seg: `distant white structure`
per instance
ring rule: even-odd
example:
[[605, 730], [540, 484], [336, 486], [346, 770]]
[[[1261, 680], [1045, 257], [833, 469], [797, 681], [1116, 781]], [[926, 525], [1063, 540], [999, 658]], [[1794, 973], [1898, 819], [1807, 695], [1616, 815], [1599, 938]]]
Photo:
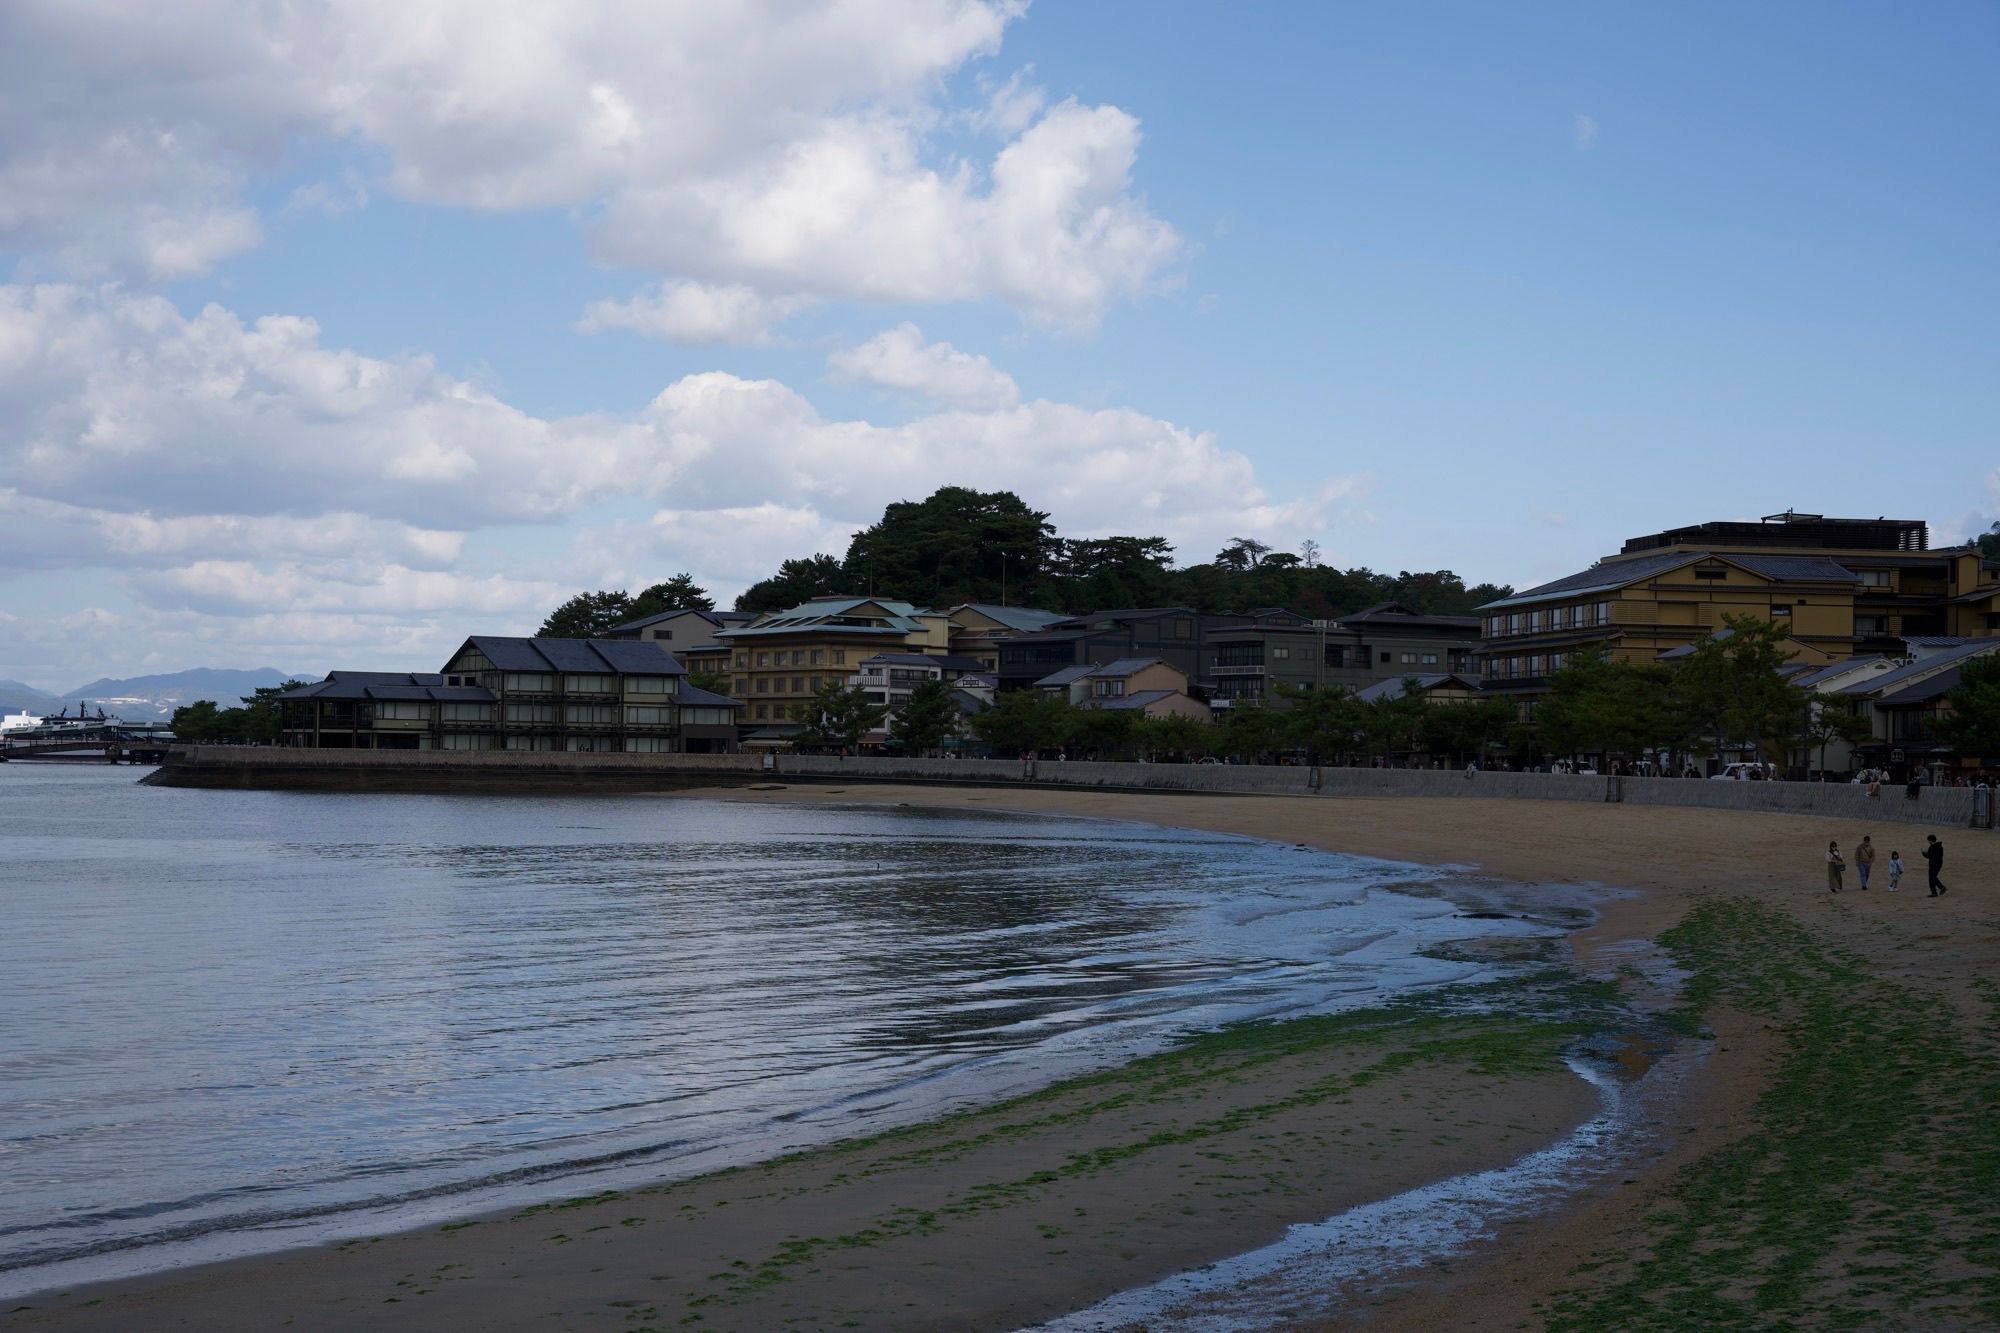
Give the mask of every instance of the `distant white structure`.
[[0, 721], [0, 733], [29, 729], [41, 724], [42, 718], [26, 712], [5, 714], [4, 721]]

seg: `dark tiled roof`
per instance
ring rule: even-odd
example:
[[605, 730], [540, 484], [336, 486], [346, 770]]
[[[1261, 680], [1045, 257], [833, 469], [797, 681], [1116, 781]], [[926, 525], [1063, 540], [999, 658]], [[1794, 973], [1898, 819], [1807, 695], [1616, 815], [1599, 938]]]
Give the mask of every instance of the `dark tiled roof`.
[[1914, 706], [1929, 702], [1945, 694], [1960, 683], [1960, 667], [1953, 666], [1915, 684], [1884, 694], [1874, 700], [1875, 707]]
[[488, 658], [498, 670], [516, 672], [595, 674], [684, 674], [681, 665], [662, 645], [651, 641], [602, 639], [528, 638], [505, 636], [473, 636], [467, 643]]
[[1833, 559], [1821, 556], [1792, 556], [1724, 553], [1719, 557], [1772, 579], [1795, 582], [1828, 582], [1851, 583], [1858, 581], [1858, 575]]
[[1170, 690], [1147, 690], [1120, 697], [1087, 700], [1087, 706], [1108, 710], [1123, 710], [1142, 709], [1152, 703], [1175, 697], [1178, 692]]
[[1947, 665], [1957, 663], [1969, 658], [2000, 650], [2000, 638], [1969, 640], [1933, 653], [1883, 674], [1869, 676], [1839, 689], [1836, 693], [1859, 696], [1879, 691], [1891, 693], [1904, 684]]
[[1795, 683], [1804, 687], [1812, 687], [1824, 680], [1832, 679], [1845, 672], [1865, 667], [1875, 663], [1889, 663], [1892, 659], [1880, 654], [1853, 657], [1816, 668], [1809, 674], [1801, 677]]
[[[1420, 674], [1413, 677], [1420, 692], [1428, 692], [1441, 686], [1453, 685], [1460, 688], [1476, 691], [1482, 688], [1478, 682], [1468, 677], [1449, 673], [1437, 674]], [[1355, 697], [1363, 701], [1390, 700], [1403, 698], [1405, 678], [1396, 677], [1376, 682], [1358, 691]]]
[[1656, 575], [1703, 558], [1703, 553], [1675, 549], [1635, 558], [1601, 562], [1586, 570], [1526, 590], [1482, 606], [1481, 611], [1510, 607], [1535, 601], [1600, 589], [1615, 588], [1640, 579]]
[[1161, 659], [1154, 657], [1120, 659], [1103, 666], [1095, 668], [1088, 673], [1091, 677], [1104, 678], [1115, 678], [1128, 677], [1148, 667], [1163, 664]]
[[611, 669], [621, 674], [684, 674], [681, 665], [667, 649], [657, 642], [646, 641], [606, 640], [592, 641], [591, 645]]
[[696, 687], [683, 678], [680, 683], [676, 698], [680, 704], [692, 706], [741, 708], [745, 704], [732, 698]]
[[1063, 668], [1034, 682], [1037, 687], [1053, 687], [1068, 684], [1088, 676], [1096, 670], [1094, 665], [1087, 664]]

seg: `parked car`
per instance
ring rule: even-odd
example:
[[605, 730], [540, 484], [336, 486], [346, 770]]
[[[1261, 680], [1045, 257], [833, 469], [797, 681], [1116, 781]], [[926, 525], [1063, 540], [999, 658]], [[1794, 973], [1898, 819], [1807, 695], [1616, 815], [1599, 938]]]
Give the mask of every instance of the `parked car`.
[[1738, 762], [1725, 765], [1723, 769], [1712, 776], [1712, 780], [1775, 780], [1777, 776], [1777, 765], [1770, 763], [1748, 762]]

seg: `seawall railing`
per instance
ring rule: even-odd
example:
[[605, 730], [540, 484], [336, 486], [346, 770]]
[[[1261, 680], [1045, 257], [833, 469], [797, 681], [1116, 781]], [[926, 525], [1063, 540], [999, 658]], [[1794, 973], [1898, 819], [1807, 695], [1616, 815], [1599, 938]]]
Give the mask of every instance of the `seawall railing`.
[[1862, 785], [1831, 783], [1753, 782], [1444, 770], [1032, 760], [919, 759], [796, 755], [716, 755], [350, 750], [200, 746], [174, 748], [146, 782], [170, 786], [424, 791], [669, 790], [780, 781], [1016, 786], [1363, 799], [1384, 797], [1485, 798], [1675, 806], [1809, 815], [1990, 830], [1996, 825], [1993, 790], [1923, 786], [1913, 798], [1900, 787], [1884, 787], [1874, 796]]

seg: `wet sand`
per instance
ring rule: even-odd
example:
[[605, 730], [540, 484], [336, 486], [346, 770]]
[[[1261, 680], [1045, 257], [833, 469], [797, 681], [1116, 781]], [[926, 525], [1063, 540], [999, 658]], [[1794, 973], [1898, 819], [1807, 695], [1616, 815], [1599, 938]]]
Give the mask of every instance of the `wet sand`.
[[[26, 1298], [6, 1321], [21, 1328], [437, 1328], [442, 1327], [1011, 1328], [1085, 1305], [1111, 1292], [1272, 1241], [1285, 1227], [1452, 1175], [1502, 1165], [1557, 1138], [1595, 1110], [1595, 1093], [1568, 1074], [1483, 1069], [1465, 1031], [1320, 1042], [1276, 1053], [1232, 1046], [1145, 1062], [1082, 1084], [867, 1143], [603, 1200]], [[1605, 972], [1708, 893], [1743, 893], [1792, 914], [1878, 971], [1980, 1013], [1976, 986], [1997, 959], [2000, 834], [1949, 831], [1951, 896], [1926, 900], [1919, 869], [1900, 892], [1825, 894], [1820, 852], [1830, 836], [1849, 846], [1870, 830], [1914, 865], [1923, 834], [1819, 819], [1683, 809], [1494, 801], [1344, 800], [977, 790], [802, 787], [717, 794], [750, 801], [897, 802], [1050, 812], [1188, 826], [1428, 864], [1459, 864], [1514, 881], [1615, 884], [1631, 890], [1572, 940], [1579, 964]], [[1416, 1281], [1387, 1284], [1334, 1326], [1504, 1328], [1539, 1324], [1539, 1308], [1607, 1239], [1641, 1226], [1684, 1161], [1744, 1133], [1774, 1052], [1767, 1027], [1725, 1012], [1710, 1016], [1716, 1035], [1699, 1085], [1661, 1109], [1664, 1151], [1553, 1216], [1503, 1226], [1495, 1240]]]

